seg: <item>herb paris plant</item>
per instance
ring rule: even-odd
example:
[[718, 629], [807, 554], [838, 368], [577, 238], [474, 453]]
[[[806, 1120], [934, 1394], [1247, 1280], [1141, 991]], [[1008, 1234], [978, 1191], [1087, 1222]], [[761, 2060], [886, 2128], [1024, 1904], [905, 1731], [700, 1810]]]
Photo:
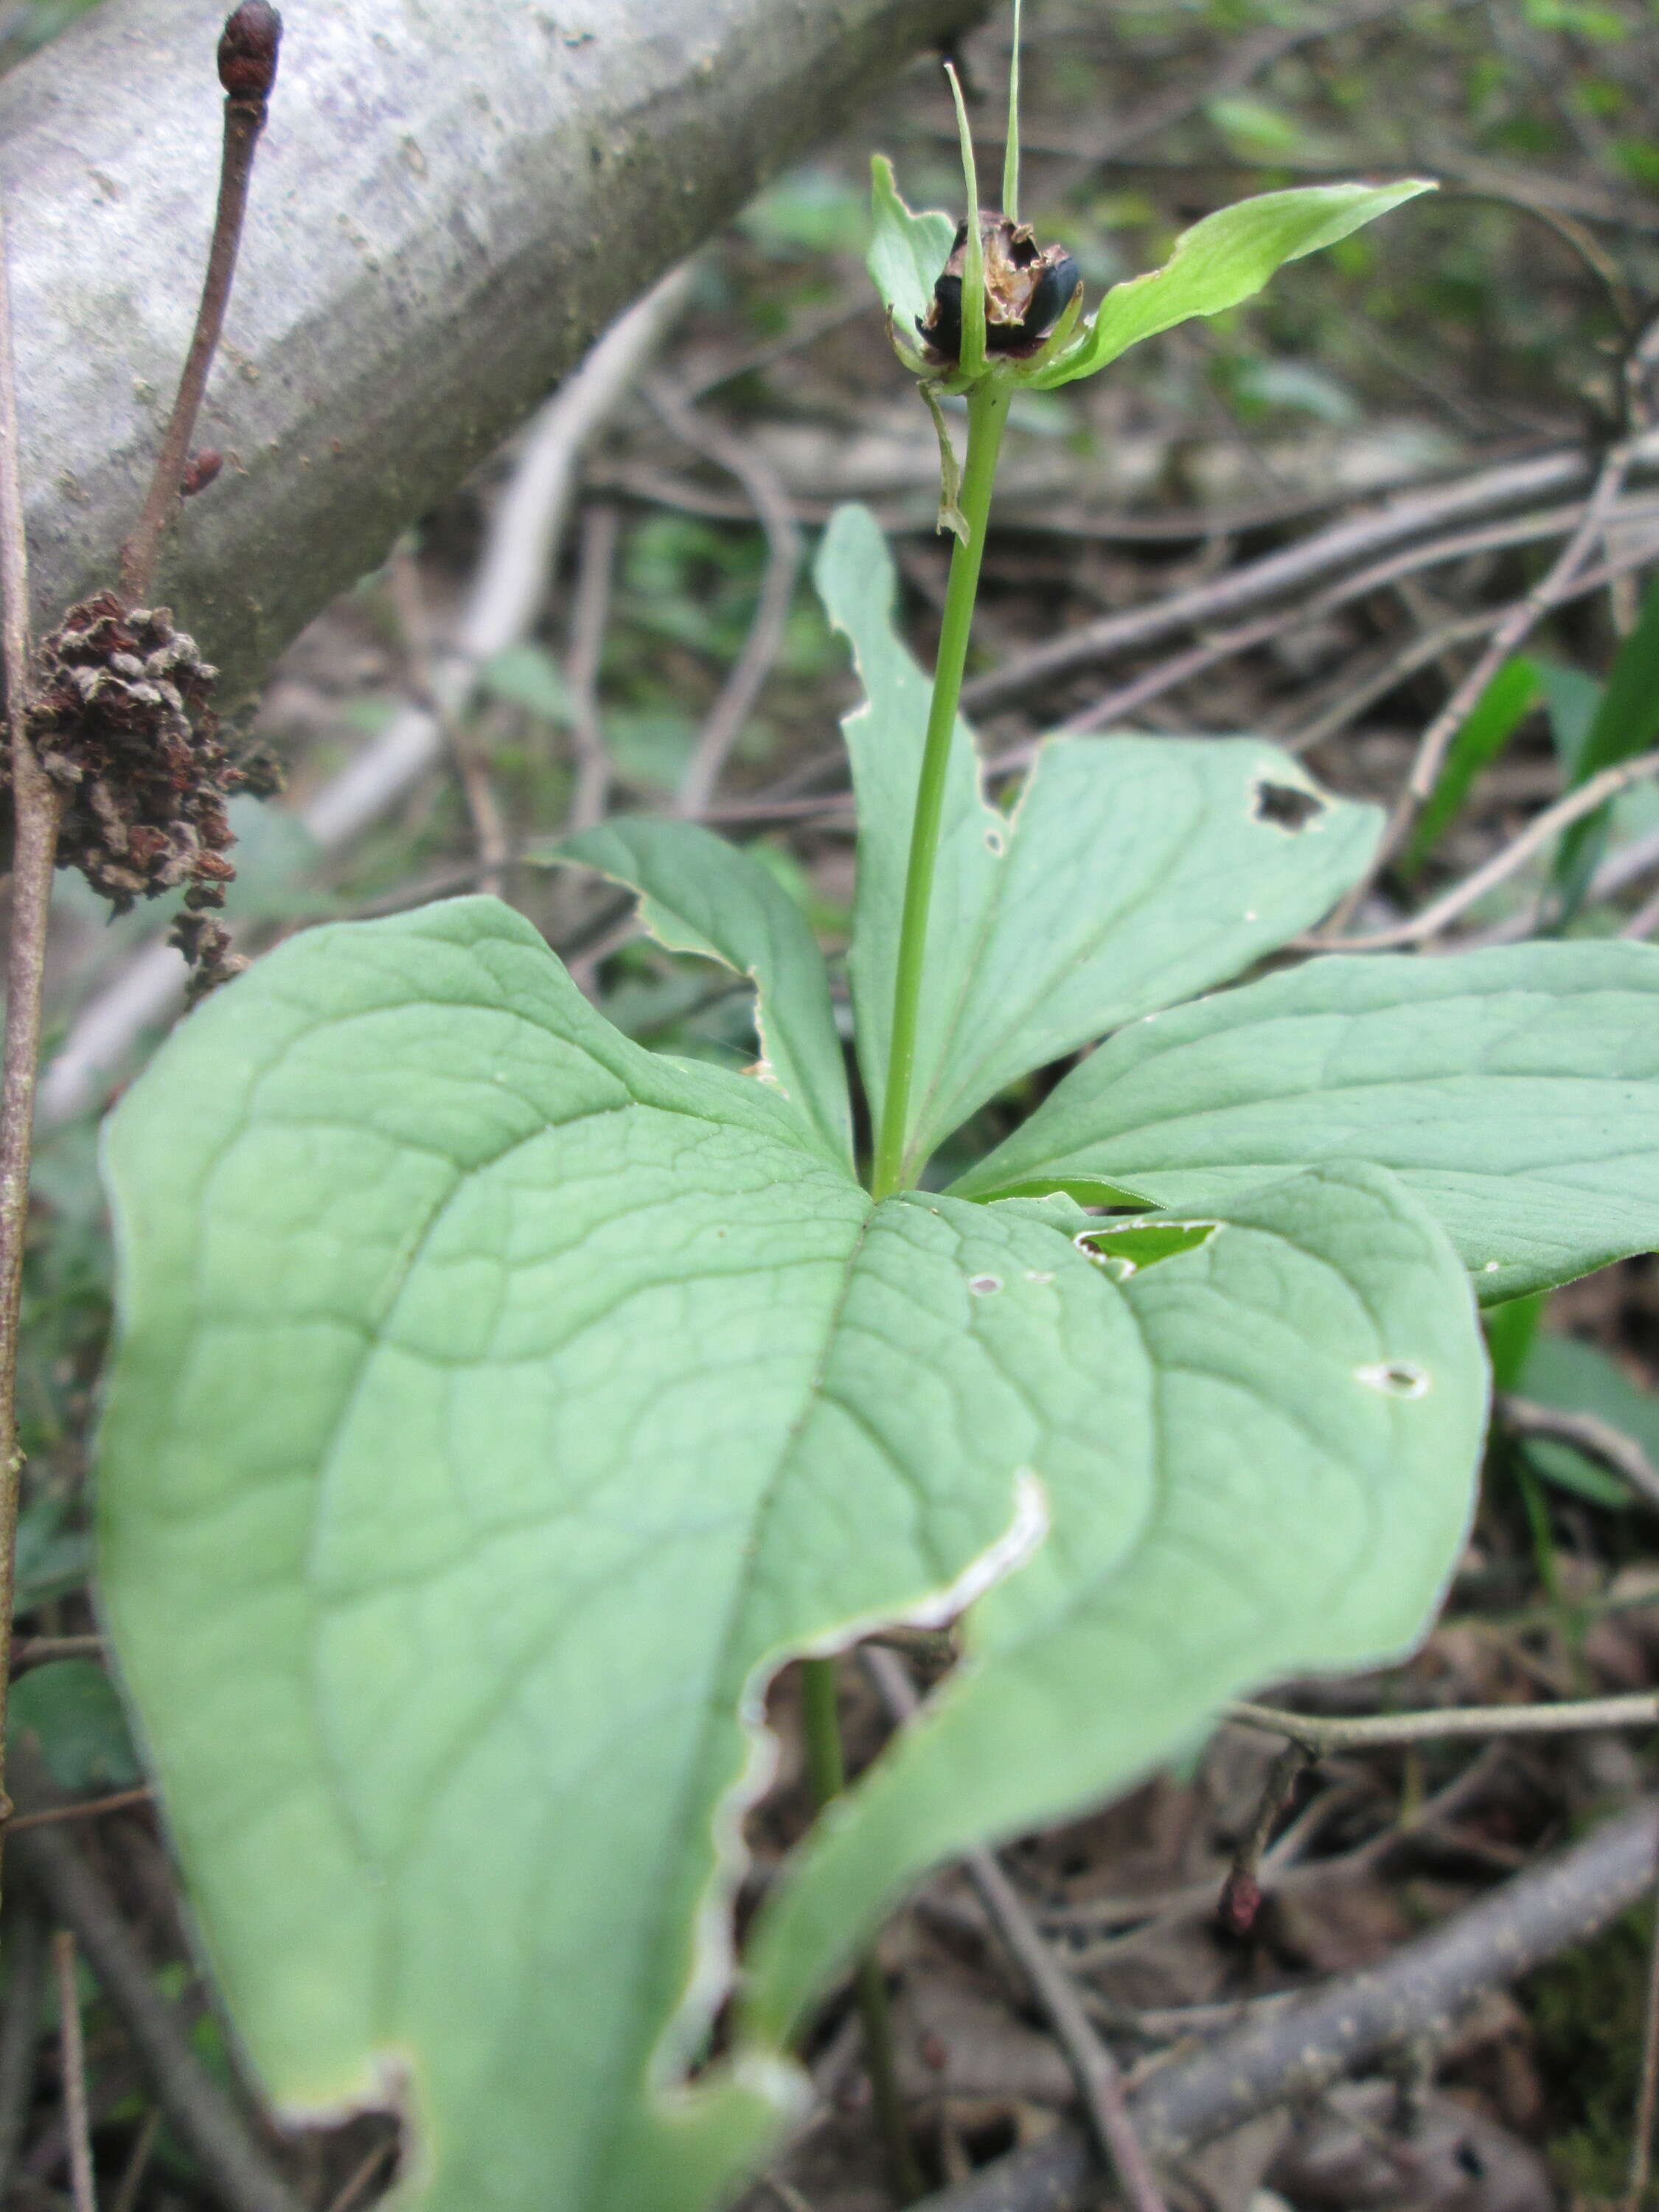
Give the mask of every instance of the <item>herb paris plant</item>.
[[[960, 355], [921, 371], [967, 393], [970, 441], [939, 665], [931, 689], [894, 629], [891, 562], [868, 515], [842, 511], [819, 547], [817, 587], [854, 652], [866, 701], [847, 720], [861, 827], [850, 971], [859, 1075], [878, 1127], [868, 1188], [857, 1177], [845, 1066], [823, 960], [794, 908], [760, 865], [687, 823], [613, 822], [560, 852], [637, 889], [647, 927], [755, 979], [764, 1060], [757, 1080], [648, 1054], [591, 1008], [528, 922], [489, 898], [297, 936], [189, 1018], [112, 1116], [106, 1151], [121, 1255], [121, 1330], [100, 1449], [100, 1541], [106, 1609], [221, 1991], [270, 2095], [295, 2113], [397, 2100], [411, 2121], [403, 2202], [436, 2212], [700, 2212], [761, 2157], [801, 2094], [788, 2046], [804, 2012], [909, 1881], [942, 1856], [1119, 1789], [1200, 1729], [1224, 1698], [1283, 1674], [1378, 1660], [1419, 1635], [1461, 1543], [1485, 1415], [1486, 1370], [1471, 1286], [1508, 1297], [1659, 1241], [1659, 952], [1566, 944], [1438, 962], [1324, 961], [1182, 1006], [1285, 945], [1365, 873], [1382, 824], [1255, 738], [1051, 740], [1011, 813], [988, 803], [957, 702], [1001, 421], [1014, 385], [1090, 373], [1141, 336], [1247, 296], [1269, 274], [1418, 188], [1275, 193], [1210, 218], [1085, 323], [1075, 298], [1030, 357], [986, 351], [983, 236], [963, 236]], [[786, 1868], [756, 1927], [721, 2055], [708, 2039], [727, 1987], [740, 1821], [771, 1771], [762, 1699], [786, 1660], [832, 1654], [878, 1625], [962, 1618], [963, 1663]], [[1022, 1129], [946, 1194], [918, 1187], [937, 1146], [1020, 1076], [1109, 1034]], [[901, 343], [927, 313], [956, 227], [905, 210], [878, 166], [874, 267]]]

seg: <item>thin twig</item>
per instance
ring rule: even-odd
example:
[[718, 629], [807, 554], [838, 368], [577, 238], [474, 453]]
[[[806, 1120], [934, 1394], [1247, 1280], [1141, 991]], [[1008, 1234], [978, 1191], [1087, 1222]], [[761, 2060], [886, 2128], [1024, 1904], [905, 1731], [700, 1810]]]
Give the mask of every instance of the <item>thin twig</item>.
[[161, 2131], [163, 2116], [158, 2105], [149, 2108], [136, 2136], [111, 2208], [111, 2212], [134, 2212], [140, 2187], [143, 2184]]
[[4, 1927], [3, 1953], [6, 1972], [3, 2002], [0, 2003], [0, 2203], [7, 2201], [15, 2165], [21, 2141], [33, 2087], [47, 1957], [47, 1930], [34, 1899], [23, 1893], [9, 1899]]
[[1513, 1433], [1567, 1443], [1622, 1478], [1646, 1503], [1659, 1508], [1659, 1473], [1639, 1444], [1626, 1432], [1594, 1413], [1562, 1411], [1506, 1392], [1497, 1398], [1494, 1411]]
[[406, 543], [393, 550], [388, 566], [391, 594], [409, 660], [415, 696], [431, 711], [447, 738], [471, 823], [479, 863], [479, 890], [500, 896], [510, 849], [504, 817], [491, 780], [488, 752], [462, 716], [448, 712], [433, 684], [434, 656], [433, 629], [415, 552]]
[[1642, 2057], [1633, 2127], [1632, 2149], [1625, 2212], [1641, 2212], [1646, 2197], [1650, 2167], [1656, 2106], [1659, 2104], [1659, 1870], [1656, 1869], [1655, 1924], [1650, 1941], [1649, 1967], [1644, 2006]]
[[[1171, 659], [1162, 661], [1057, 726], [1060, 733], [1089, 732], [1102, 728], [1181, 683], [1189, 682], [1220, 662], [1321, 620], [1345, 607], [1432, 567], [1534, 541], [1570, 527], [1580, 511], [1577, 506], [1544, 511], [1474, 531], [1430, 539], [1349, 574], [1305, 600], [1232, 629], [1211, 635]], [[1646, 537], [1613, 562], [1562, 586], [1559, 604], [1601, 586], [1611, 574], [1651, 564], [1656, 541]], [[988, 774], [1024, 763], [1036, 748], [1029, 742], [988, 764]], [[1655, 519], [1659, 510], [1651, 500], [1631, 502], [1631, 519]], [[1501, 615], [1474, 622], [1475, 629], [1488, 629]], [[1441, 635], [1430, 650], [1430, 658], [1447, 641]], [[1298, 750], [1314, 741], [1300, 736]]]
[[[12, 1846], [19, 1866], [59, 1923], [71, 1930], [118, 2017], [171, 2125], [191, 2149], [230, 2212], [302, 2212], [298, 2201], [254, 2140], [224, 2090], [202, 2064], [177, 2016], [157, 1987], [152, 1968], [106, 1890], [60, 1823], [19, 1835]], [[44, 1777], [19, 1754], [15, 1761], [30, 1787], [31, 1811], [51, 1798]]]
[[1511, 876], [1573, 823], [1597, 811], [1606, 802], [1632, 786], [1659, 775], [1659, 750], [1599, 772], [1539, 814], [1516, 839], [1459, 884], [1408, 921], [1388, 929], [1353, 937], [1319, 933], [1294, 940], [1297, 949], [1326, 951], [1358, 952], [1391, 949], [1428, 941]]
[[[1435, 539], [1459, 525], [1526, 509], [1553, 496], [1588, 496], [1595, 465], [1583, 447], [1561, 449], [1479, 472], [1418, 494], [1388, 500], [1380, 507], [1343, 520], [1280, 550], [1247, 562], [1216, 580], [1082, 626], [1012, 659], [963, 687], [963, 706], [971, 711], [1029, 698], [1036, 684], [1134, 647], [1144, 647], [1194, 627], [1243, 615], [1401, 547]], [[1650, 472], [1659, 461], [1659, 435], [1649, 431], [1638, 442], [1630, 473]]]
[[62, 1929], [53, 1933], [52, 1945], [58, 2002], [62, 2094], [75, 2212], [97, 2212], [91, 2148], [82, 2024], [76, 1968], [76, 1945], [74, 1933]]
[[1659, 890], [1655, 890], [1636, 910], [1621, 929], [1620, 936], [1635, 941], [1644, 941], [1659, 931]]
[[1261, 1902], [1261, 1868], [1277, 1819], [1290, 1798], [1301, 1775], [1310, 1762], [1311, 1754], [1301, 1741], [1288, 1741], [1274, 1759], [1265, 1780], [1249, 1830], [1240, 1843], [1218, 1902], [1218, 1915], [1223, 1925], [1238, 1936], [1247, 1934], [1253, 1926]]
[[232, 71], [246, 57], [226, 53], [234, 24], [249, 12], [243, 7], [228, 21], [219, 52], [220, 76], [226, 87], [221, 170], [214, 228], [195, 325], [172, 412], [139, 521], [120, 554], [121, 591], [130, 606], [148, 602], [163, 538], [177, 506], [190, 446], [231, 294], [255, 155], [268, 112], [267, 98], [276, 70], [280, 21], [268, 7], [263, 9], [269, 44], [268, 70], [262, 88], [240, 82], [233, 89]]
[[[1111, 2052], [1091, 2021], [1082, 1999], [996, 1857], [986, 1850], [968, 1853], [961, 1862], [996, 1932], [1029, 1982], [1064, 2056], [1100, 2154], [1115, 2173], [1132, 2212], [1165, 2212], [1161, 2192], [1128, 2114], [1121, 2076]], [[913, 1716], [920, 1701], [902, 1663], [890, 1651], [866, 1645], [860, 1656], [892, 1720], [901, 1724]]]
[[1345, 1717], [1314, 1717], [1247, 1703], [1231, 1703], [1224, 1709], [1226, 1718], [1239, 1725], [1282, 1736], [1312, 1758], [1342, 1750], [1463, 1738], [1559, 1734], [1659, 1724], [1659, 1692], [1637, 1692], [1601, 1698], [1541, 1705], [1462, 1707]]
[[61, 1636], [34, 1636], [13, 1638], [9, 1668], [13, 1677], [36, 1666], [64, 1658], [82, 1656], [102, 1657], [105, 1638], [96, 1633]]
[[701, 814], [711, 798], [732, 745], [741, 734], [782, 644], [802, 558], [802, 545], [786, 489], [776, 472], [752, 445], [730, 436], [710, 419], [696, 415], [665, 379], [651, 386], [651, 401], [676, 436], [714, 461], [739, 483], [756, 512], [767, 541], [767, 563], [750, 630], [717, 699], [706, 718], [676, 796], [676, 812], [690, 817]]
[[[6, 962], [3, 1082], [0, 1086], [0, 1621], [9, 1626], [15, 1613], [15, 1552], [22, 1464], [17, 1427], [16, 1382], [23, 1260], [27, 1237], [33, 1129], [48, 924], [62, 800], [35, 755], [27, 725], [30, 645], [27, 543], [23, 515], [9, 288], [3, 216], [0, 214], [0, 593], [3, 598], [3, 665], [9, 732], [13, 841], [9, 938]], [[8, 1670], [0, 1670], [0, 1821], [10, 1809], [4, 1790]]]
[[620, 528], [620, 514], [612, 501], [592, 501], [583, 509], [565, 670], [569, 691], [574, 776], [566, 827], [572, 833], [592, 828], [604, 818], [611, 779], [611, 765], [600, 714], [599, 684]]
[[6, 1827], [7, 1835], [14, 1835], [46, 1824], [90, 1818], [150, 1802], [155, 1793], [149, 1785], [141, 1785], [94, 1799], [74, 1802], [13, 1815]]
[[[1322, 2087], [1366, 2062], [1437, 2029], [1486, 1990], [1518, 1978], [1574, 1942], [1586, 1940], [1651, 1888], [1659, 1831], [1659, 1802], [1649, 1800], [1550, 1862], [1517, 1876], [1437, 1929], [1403, 1945], [1380, 1966], [1251, 2018], [1189, 2057], [1170, 2059], [1129, 2097], [1129, 2111], [1144, 2142], [1159, 2157], [1177, 2157], [1263, 2112]], [[1103, 2174], [1086, 2131], [1064, 2122], [1048, 2136], [926, 2201], [917, 2212], [1087, 2212], [1099, 2202]]]
[[350, 2212], [350, 2208], [357, 2203], [378, 2174], [396, 2156], [397, 2142], [395, 2138], [376, 2143], [359, 2163], [327, 2207], [327, 2212]]
[[1608, 448], [1579, 522], [1544, 576], [1513, 605], [1423, 732], [1407, 781], [1392, 811], [1366, 876], [1346, 894], [1333, 918], [1332, 927], [1343, 927], [1358, 908], [1371, 882], [1404, 843], [1419, 812], [1434, 791], [1452, 744], [1492, 679], [1544, 617], [1561, 602], [1605, 533], [1609, 513], [1618, 501], [1637, 453], [1638, 440], [1629, 438]]

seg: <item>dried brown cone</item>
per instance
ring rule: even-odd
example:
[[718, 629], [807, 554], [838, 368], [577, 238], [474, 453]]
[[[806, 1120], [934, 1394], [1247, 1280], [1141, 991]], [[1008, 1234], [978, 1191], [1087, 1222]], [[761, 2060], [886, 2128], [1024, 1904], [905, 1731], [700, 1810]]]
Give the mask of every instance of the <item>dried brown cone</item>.
[[224, 90], [232, 100], [252, 105], [262, 105], [268, 98], [275, 81], [283, 25], [279, 12], [265, 0], [244, 0], [226, 20], [217, 50], [218, 73]]
[[[271, 788], [266, 761], [251, 775], [228, 751], [210, 701], [216, 673], [165, 609], [126, 610], [114, 593], [100, 593], [73, 608], [40, 646], [29, 730], [42, 766], [65, 797], [58, 864], [76, 867], [119, 915], [138, 900], [184, 887], [186, 901], [173, 937], [203, 975], [228, 972], [228, 939], [204, 912], [223, 904], [224, 887], [235, 873], [227, 852], [234, 842], [224, 805], [232, 793], [252, 785]], [[9, 814], [9, 771], [0, 767], [0, 797]]]

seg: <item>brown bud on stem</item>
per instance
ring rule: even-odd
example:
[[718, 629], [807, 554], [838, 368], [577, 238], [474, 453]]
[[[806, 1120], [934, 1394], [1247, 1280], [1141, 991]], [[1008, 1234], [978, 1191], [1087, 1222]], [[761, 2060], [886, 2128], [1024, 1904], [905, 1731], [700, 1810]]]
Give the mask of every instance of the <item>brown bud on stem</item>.
[[282, 30], [282, 17], [268, 0], [242, 0], [226, 21], [217, 50], [218, 76], [228, 96], [239, 102], [261, 105], [268, 99], [275, 81]]
[[180, 499], [188, 499], [203, 491], [216, 479], [224, 466], [223, 455], [215, 448], [201, 448], [191, 455], [180, 476], [179, 491]]

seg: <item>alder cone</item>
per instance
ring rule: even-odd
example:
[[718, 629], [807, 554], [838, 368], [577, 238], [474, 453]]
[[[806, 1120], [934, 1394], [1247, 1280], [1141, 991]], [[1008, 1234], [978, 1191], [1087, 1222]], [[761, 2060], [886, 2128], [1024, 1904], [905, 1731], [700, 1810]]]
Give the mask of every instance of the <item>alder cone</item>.
[[[235, 868], [227, 854], [234, 840], [224, 805], [237, 789], [273, 790], [277, 781], [264, 761], [240, 765], [229, 755], [210, 702], [216, 672], [165, 608], [130, 610], [108, 592], [76, 605], [41, 644], [28, 728], [43, 769], [64, 796], [58, 865], [76, 867], [118, 915], [137, 901], [184, 887], [185, 908], [173, 938], [204, 976], [225, 972], [229, 940], [209, 911], [221, 906]], [[9, 816], [9, 763], [0, 769], [0, 788]]]
[[266, 100], [275, 82], [283, 25], [279, 12], [265, 0], [244, 0], [227, 20], [217, 48], [217, 69], [222, 86], [231, 99], [252, 103]]

